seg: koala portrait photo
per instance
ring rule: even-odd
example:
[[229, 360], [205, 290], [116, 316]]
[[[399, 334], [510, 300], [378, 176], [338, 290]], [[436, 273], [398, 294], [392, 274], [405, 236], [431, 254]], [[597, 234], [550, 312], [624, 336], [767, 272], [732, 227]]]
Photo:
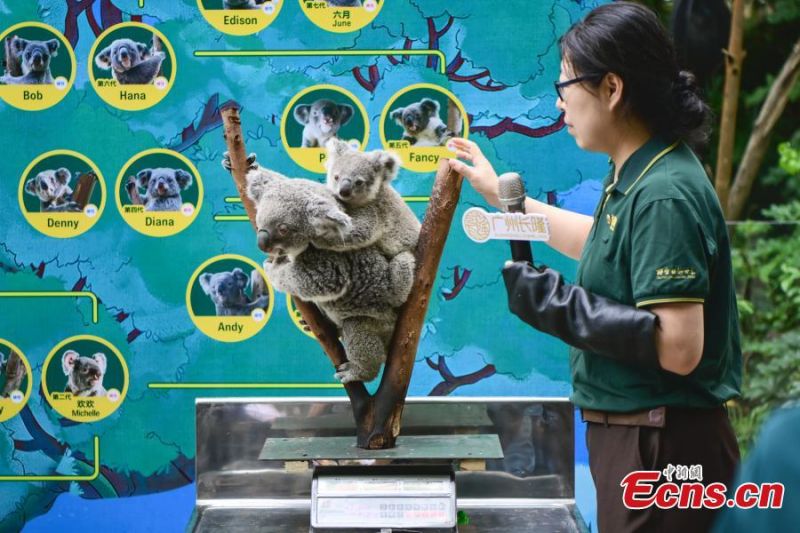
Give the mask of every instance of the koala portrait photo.
[[340, 104], [328, 99], [318, 99], [312, 105], [305, 104], [299, 105], [294, 109], [293, 114], [297, 122], [304, 126], [302, 137], [302, 147], [324, 147], [326, 142], [332, 138], [337, 137], [339, 129], [350, 121], [354, 113], [354, 108], [348, 104]]
[[339, 328], [348, 360], [337, 368], [335, 375], [341, 382], [370, 381], [376, 377], [384, 360], [397, 316], [397, 308], [407, 299], [413, 280], [413, 269], [400, 262], [391, 264], [375, 245], [344, 252], [322, 249], [314, 244], [322, 236], [328, 237], [348, 231], [351, 221], [326, 185], [303, 179], [292, 179], [259, 166], [249, 172], [247, 194], [255, 203], [259, 247], [269, 255], [263, 266], [270, 281], [275, 289], [314, 303]]
[[113, 79], [122, 85], [135, 84], [149, 84], [153, 82], [160, 70], [166, 54], [160, 51], [154, 53], [150, 51], [147, 45], [125, 38], [114, 40], [110, 45], [97, 54], [94, 61], [100, 69], [111, 70]]
[[38, 173], [35, 177], [28, 180], [25, 184], [24, 189], [26, 193], [40, 198], [41, 212], [80, 212], [81, 208], [73, 201], [73, 191], [69, 184], [72, 178], [71, 172], [63, 167], [56, 170], [45, 170]]
[[439, 116], [440, 104], [431, 98], [424, 98], [417, 102], [390, 111], [390, 118], [404, 129], [402, 140], [407, 141], [412, 145], [417, 147], [432, 146], [444, 146], [450, 138], [456, 135], [449, 129]]
[[327, 7], [362, 7], [362, 3], [361, 0], [327, 0]]
[[73, 350], [67, 350], [62, 356], [62, 368], [67, 378], [67, 383], [65, 391], [80, 397], [87, 397], [106, 396], [106, 391], [103, 384], [103, 379], [106, 372], [107, 362], [105, 354], [99, 352], [89, 357], [85, 357]]
[[346, 143], [337, 139], [331, 139], [326, 145], [328, 156], [326, 162], [326, 182], [329, 189], [344, 206], [352, 221], [351, 226], [344, 234], [344, 239], [325, 243], [324, 248], [344, 251], [374, 244], [389, 260], [409, 262], [412, 271], [415, 263], [413, 252], [417, 243], [421, 225], [417, 218], [397, 191], [392, 187], [391, 182], [398, 174], [400, 163], [399, 157], [389, 151], [377, 150], [365, 153], [352, 148]]
[[223, 0], [223, 9], [256, 9], [266, 2], [266, 0]]
[[57, 39], [51, 39], [46, 41], [26, 40], [15, 35], [7, 39], [10, 52], [19, 61], [23, 76], [13, 76], [6, 74], [0, 78], [0, 83], [11, 85], [30, 85], [53, 84], [54, 80], [50, 68], [51, 58], [57, 54], [60, 43]]
[[0, 397], [7, 398], [16, 390], [22, 390], [22, 383], [27, 373], [25, 365], [20, 360], [14, 368], [13, 374], [9, 374], [9, 361], [13, 355], [10, 355], [8, 361], [1, 352], [0, 355], [0, 384], [3, 384], [0, 388]]
[[161, 168], [148, 168], [138, 172], [136, 176], [136, 186], [146, 191], [142, 199], [146, 211], [179, 211], [183, 203], [181, 191], [186, 190], [193, 182], [192, 175], [184, 169]]
[[[255, 269], [249, 277], [241, 268], [235, 268], [231, 271], [213, 273], [205, 272], [200, 275], [199, 280], [200, 285], [205, 294], [209, 296], [215, 306], [216, 316], [249, 316], [257, 308], [266, 309], [269, 304], [269, 297], [257, 288], [261, 276]], [[245, 291], [250, 285], [251, 291], [251, 296], [247, 295]]]

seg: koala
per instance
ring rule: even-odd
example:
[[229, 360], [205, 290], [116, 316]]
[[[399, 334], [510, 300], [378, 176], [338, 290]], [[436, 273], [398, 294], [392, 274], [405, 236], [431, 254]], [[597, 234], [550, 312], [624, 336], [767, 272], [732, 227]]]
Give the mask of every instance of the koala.
[[254, 286], [254, 298], [248, 297], [245, 292], [248, 285], [252, 285], [254, 276], [262, 277], [255, 270], [249, 277], [239, 268], [234, 268], [233, 271], [229, 271], [217, 273], [204, 273], [200, 275], [199, 282], [203, 290], [215, 304], [216, 316], [248, 316], [257, 308], [266, 308], [270, 302], [267, 294], [257, 294]]
[[329, 99], [320, 99], [309, 105], [305, 104], [297, 106], [294, 110], [293, 114], [298, 123], [304, 125], [302, 147], [323, 147], [328, 140], [337, 136], [339, 130], [343, 125], [347, 124], [354, 114], [354, 108], [348, 104], [339, 104]]
[[327, 0], [327, 7], [362, 7], [362, 3], [361, 0]]
[[270, 256], [264, 263], [265, 271], [275, 289], [314, 303], [340, 330], [348, 361], [338, 367], [335, 377], [344, 383], [352, 381], [370, 381], [376, 377], [385, 358], [397, 317], [397, 307], [407, 299], [413, 280], [413, 270], [401, 263], [391, 264], [375, 245], [344, 252], [321, 249], [314, 245], [314, 240], [325, 234], [332, 233], [332, 227], [345, 232], [351, 222], [332, 193], [321, 183], [303, 179], [291, 179], [262, 167], [256, 167], [247, 173], [247, 193], [256, 205], [257, 245]]
[[23, 39], [15, 35], [9, 39], [11, 53], [19, 60], [22, 71], [22, 76], [13, 76], [6, 74], [0, 78], [0, 83], [11, 85], [28, 85], [53, 84], [54, 82], [50, 69], [51, 58], [57, 54], [60, 43], [56, 38], [46, 41], [37, 41]]
[[136, 185], [146, 190], [143, 200], [146, 211], [179, 211], [183, 203], [180, 191], [187, 189], [193, 182], [192, 174], [182, 169], [160, 168], [152, 169], [148, 168], [136, 173]]
[[56, 170], [45, 170], [39, 173], [25, 183], [24, 189], [27, 194], [33, 195], [39, 198], [42, 212], [80, 212], [81, 208], [72, 198], [73, 191], [69, 185], [73, 174], [67, 169], [62, 167]]
[[151, 84], [159, 72], [166, 55], [163, 51], [151, 52], [145, 44], [136, 42], [130, 39], [124, 38], [115, 40], [95, 57], [95, 61], [98, 67], [105, 70], [111, 70], [113, 79], [122, 85], [135, 84]]
[[79, 397], [86, 397], [105, 396], [107, 392], [103, 385], [103, 380], [107, 366], [106, 355], [98, 352], [90, 357], [84, 357], [73, 350], [67, 350], [62, 356], [62, 368], [68, 379], [65, 391]]
[[1, 384], [4, 377], [6, 379], [0, 392], [0, 397], [8, 399], [13, 391], [22, 389], [22, 382], [27, 373], [25, 366], [20, 360], [13, 371], [12, 369], [13, 375], [7, 374], [10, 358], [7, 361], [1, 352], [0, 355], [0, 382]]
[[429, 98], [424, 98], [420, 101], [391, 111], [390, 118], [404, 128], [403, 140], [415, 146], [444, 146], [450, 138], [456, 135], [449, 130], [439, 116], [440, 106], [438, 102]]
[[260, 5], [264, 4], [267, 0], [223, 0], [223, 9], [257, 9]]
[[381, 150], [364, 153], [352, 148], [346, 143], [337, 139], [331, 139], [326, 144], [328, 155], [326, 163], [327, 171], [327, 187], [345, 207], [345, 211], [351, 218], [352, 223], [348, 229], [342, 232], [340, 240], [332, 239], [317, 246], [339, 251], [343, 251], [374, 245], [390, 260], [407, 262], [412, 271], [415, 265], [413, 252], [417, 243], [421, 225], [414, 214], [390, 183], [396, 177], [401, 163], [395, 154]]

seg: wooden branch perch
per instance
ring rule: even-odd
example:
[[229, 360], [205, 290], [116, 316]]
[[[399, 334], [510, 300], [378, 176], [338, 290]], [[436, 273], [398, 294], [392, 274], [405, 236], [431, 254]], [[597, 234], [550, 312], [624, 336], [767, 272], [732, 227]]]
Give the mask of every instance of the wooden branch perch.
[[95, 186], [97, 182], [97, 175], [92, 171], [88, 172], [88, 173], [81, 175], [78, 179], [73, 195], [73, 201], [82, 209], [86, 207], [90, 200]]
[[[400, 420], [415, 358], [421, 331], [442, 252], [459, 197], [462, 179], [450, 170], [447, 160], [442, 160], [435, 181], [428, 210], [424, 219], [416, 252], [416, 273], [409, 298], [399, 314], [381, 382], [375, 396], [370, 396], [362, 382], [351, 382], [344, 385], [351, 403], [356, 424], [357, 446], [364, 448], [393, 448], [400, 429]], [[247, 156], [242, 133], [239, 109], [235, 103], [228, 103], [220, 109], [224, 126], [224, 134], [230, 157], [233, 178], [248, 217], [256, 230], [255, 207], [246, 192]], [[337, 327], [325, 318], [314, 304], [293, 297], [296, 307], [335, 367], [346, 361], [344, 348], [338, 340]]]

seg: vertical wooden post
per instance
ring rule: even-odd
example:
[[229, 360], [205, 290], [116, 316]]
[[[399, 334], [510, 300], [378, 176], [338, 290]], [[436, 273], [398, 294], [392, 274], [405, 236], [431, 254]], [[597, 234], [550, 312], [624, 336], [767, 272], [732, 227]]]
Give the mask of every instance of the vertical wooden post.
[[721, 117], [719, 142], [715, 178], [715, 186], [724, 214], [728, 216], [728, 198], [731, 184], [732, 168], [732, 156], [735, 137], [736, 120], [741, 81], [741, 70], [745, 53], [743, 49], [743, 34], [744, 0], [733, 0], [731, 25], [728, 50], [725, 51], [726, 64], [726, 72]]

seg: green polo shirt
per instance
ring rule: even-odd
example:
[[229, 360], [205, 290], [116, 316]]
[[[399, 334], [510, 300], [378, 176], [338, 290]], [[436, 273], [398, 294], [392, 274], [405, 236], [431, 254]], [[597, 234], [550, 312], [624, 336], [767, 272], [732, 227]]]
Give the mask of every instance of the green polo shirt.
[[671, 302], [699, 302], [704, 306], [704, 350], [698, 367], [687, 376], [625, 364], [594, 353], [572, 349], [571, 364], [574, 390], [572, 400], [579, 407], [618, 412], [636, 411], [664, 405], [703, 407], [717, 406], [740, 393], [742, 366], [737, 311], [728, 234], [718, 198], [702, 166], [692, 151], [682, 141], [672, 145], [654, 137], [631, 155], [620, 170], [618, 183], [613, 184], [613, 167], [604, 184], [605, 191], [596, 210], [592, 229], [584, 247], [577, 274], [577, 283], [592, 292], [632, 306], [642, 307]]

